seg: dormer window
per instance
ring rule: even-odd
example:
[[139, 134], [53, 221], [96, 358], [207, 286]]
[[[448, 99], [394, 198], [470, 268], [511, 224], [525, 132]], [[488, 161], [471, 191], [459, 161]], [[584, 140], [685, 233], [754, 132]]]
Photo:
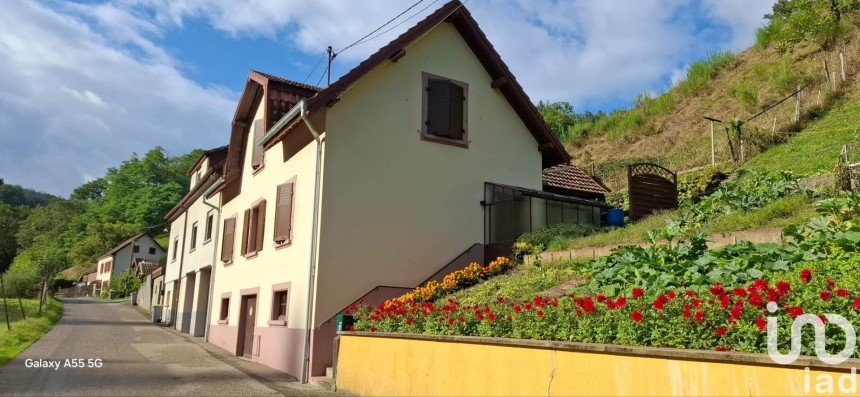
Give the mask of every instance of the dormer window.
[[468, 85], [465, 83], [430, 74], [425, 72], [423, 76], [422, 139], [464, 147], [468, 147], [467, 126], [467, 105]]

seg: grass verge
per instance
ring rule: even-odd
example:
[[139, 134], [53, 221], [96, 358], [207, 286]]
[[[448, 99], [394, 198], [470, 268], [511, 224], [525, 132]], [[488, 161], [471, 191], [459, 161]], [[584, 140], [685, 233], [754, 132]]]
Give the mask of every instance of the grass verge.
[[22, 300], [27, 319], [22, 319], [21, 312], [17, 300], [9, 298], [8, 303], [8, 309], [12, 327], [10, 332], [6, 327], [5, 310], [0, 310], [0, 365], [3, 365], [13, 359], [24, 350], [50, 330], [53, 325], [62, 317], [62, 305], [59, 301], [50, 299], [44, 308], [41, 316], [37, 317], [38, 309], [38, 300], [32, 299]]

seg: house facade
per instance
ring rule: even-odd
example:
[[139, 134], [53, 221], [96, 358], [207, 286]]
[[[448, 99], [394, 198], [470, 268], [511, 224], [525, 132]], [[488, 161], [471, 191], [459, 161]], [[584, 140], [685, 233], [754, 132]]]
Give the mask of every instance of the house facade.
[[132, 267], [135, 261], [139, 261], [144, 260], [157, 262], [159, 257], [164, 254], [164, 249], [151, 237], [145, 233], [141, 233], [129, 239], [112, 249], [97, 260], [95, 289], [94, 293], [97, 295], [108, 292], [108, 288], [111, 278]]
[[[222, 182], [214, 191], [221, 198], [218, 260], [214, 263], [208, 341], [236, 354], [292, 374], [304, 381], [324, 373], [331, 364], [335, 316], [360, 299], [374, 303], [496, 253], [496, 244], [487, 244], [495, 229], [512, 229], [515, 222], [527, 222], [530, 228], [550, 224], [549, 210], [575, 211], [577, 223], [600, 223], [601, 204], [593, 197], [572, 197], [543, 191], [543, 169], [570, 162], [570, 157], [549, 130], [526, 95], [464, 6], [455, 0], [439, 9], [327, 88], [319, 89], [252, 70], [234, 116]], [[500, 200], [494, 187], [503, 186], [511, 191], [511, 201]], [[512, 202], [521, 202], [528, 196], [529, 208], [514, 215]], [[180, 279], [185, 270], [171, 274], [169, 252], [166, 282]]]

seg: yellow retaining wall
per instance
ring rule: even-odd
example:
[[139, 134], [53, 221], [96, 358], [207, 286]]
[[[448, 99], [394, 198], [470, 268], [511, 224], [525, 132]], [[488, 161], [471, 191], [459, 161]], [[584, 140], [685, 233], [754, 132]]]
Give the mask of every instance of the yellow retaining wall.
[[[800, 366], [784, 367], [771, 364], [767, 355], [611, 346], [556, 342], [509, 340], [505, 339], [392, 335], [345, 334], [340, 336], [336, 367], [336, 382], [338, 391], [359, 395], [574, 395], [590, 396], [601, 395], [655, 396], [722, 395], [727, 396], [752, 395], [773, 396], [796, 395], [846, 395], [838, 390], [840, 377], [852, 377], [849, 366], [858, 367], [858, 360], [851, 360], [835, 369], [822, 369], [820, 364], [807, 373], [803, 365], [816, 365], [814, 358], [802, 358], [797, 362]], [[832, 376], [834, 393], [816, 393], [818, 375]], [[804, 392], [807, 384], [810, 392]]]

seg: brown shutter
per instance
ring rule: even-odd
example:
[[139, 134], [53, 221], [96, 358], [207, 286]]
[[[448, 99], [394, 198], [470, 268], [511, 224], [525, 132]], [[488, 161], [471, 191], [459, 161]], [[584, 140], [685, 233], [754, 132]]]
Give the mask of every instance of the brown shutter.
[[263, 147], [258, 144], [258, 141], [261, 139], [265, 132], [264, 127], [265, 127], [262, 119], [258, 119], [254, 121], [254, 129], [252, 147], [253, 147], [252, 156], [252, 167], [256, 169], [263, 164], [263, 160], [264, 154]]
[[427, 96], [428, 100], [427, 107], [427, 118], [426, 122], [428, 134], [449, 137], [449, 127], [450, 121], [449, 104], [451, 96], [451, 84], [448, 80], [428, 79]]
[[255, 251], [261, 251], [263, 247], [264, 243], [265, 222], [266, 204], [266, 200], [262, 200], [258, 208], [256, 229], [255, 244]]
[[453, 139], [462, 140], [464, 133], [464, 100], [465, 102], [464, 89], [459, 85], [454, 83], [450, 83], [449, 119], [449, 137]]
[[274, 241], [279, 244], [289, 242], [291, 234], [291, 230], [293, 197], [294, 183], [287, 183], [278, 186], [277, 191], [276, 208], [274, 234]]
[[222, 262], [227, 262], [232, 260], [233, 255], [234, 251], [236, 218], [229, 218], [224, 221], [224, 230], [223, 234], [222, 243], [221, 258]]
[[241, 248], [241, 254], [243, 255], [247, 254], [248, 250], [248, 235], [250, 224], [250, 209], [246, 209], [244, 213], [244, 218], [243, 222]]

